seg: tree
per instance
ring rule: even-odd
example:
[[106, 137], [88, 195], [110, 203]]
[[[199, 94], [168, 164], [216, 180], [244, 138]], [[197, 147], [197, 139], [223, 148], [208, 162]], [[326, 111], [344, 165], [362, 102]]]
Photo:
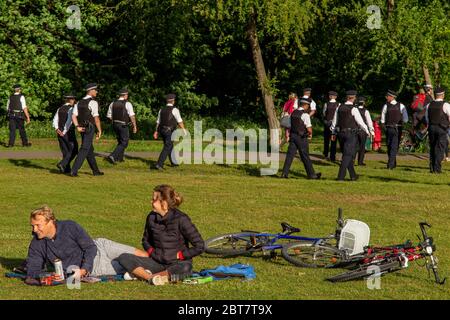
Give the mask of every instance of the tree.
[[[272, 44], [276, 44], [281, 52], [282, 47], [289, 47], [293, 42], [297, 48], [306, 53], [306, 49], [302, 44], [306, 30], [310, 28], [318, 12], [318, 1], [278, 0], [230, 0], [226, 1], [220, 0], [201, 0], [191, 2], [193, 11], [209, 20], [211, 30], [219, 39], [218, 43], [226, 48], [222, 49], [227, 52], [226, 43], [238, 39], [245, 38], [249, 43], [258, 82], [262, 94], [268, 122], [270, 129], [279, 129], [279, 121], [276, 115], [273, 100], [273, 95], [275, 88], [273, 84], [275, 79], [270, 79], [264, 61], [264, 48], [261, 48], [260, 42], [270, 39]], [[181, 0], [173, 0], [174, 4], [188, 2]]]
[[108, 10], [99, 5], [95, 5], [86, 0], [81, 0], [77, 2], [82, 11], [82, 20], [81, 29], [69, 29], [66, 24], [67, 20], [70, 16], [66, 9], [73, 3], [69, 1], [18, 0], [20, 1], [1, 1], [0, 6], [0, 92], [3, 97], [9, 96], [13, 83], [20, 83], [27, 98], [27, 102], [31, 115], [35, 117], [48, 118], [61, 101], [61, 97], [65, 91], [81, 88], [81, 84], [75, 85], [75, 81], [79, 79], [83, 67], [79, 54], [84, 50], [100, 50], [95, 44], [89, 30], [95, 29], [108, 19]]
[[[383, 28], [372, 32], [372, 40], [374, 47], [369, 56], [372, 67], [368, 74], [373, 73], [391, 78], [392, 82], [396, 81], [397, 89], [401, 90], [405, 87], [409, 89], [420, 84], [433, 82], [432, 76], [428, 70], [432, 67], [438, 71], [434, 75], [434, 82], [443, 85], [450, 84], [448, 75], [441, 74], [439, 70], [448, 70], [450, 66], [450, 27], [448, 21], [448, 11], [450, 7], [447, 1], [435, 0], [426, 1], [410, 0], [410, 1], [397, 1], [395, 9]], [[400, 74], [400, 76], [391, 75], [394, 72]], [[382, 6], [381, 1], [377, 3]]]

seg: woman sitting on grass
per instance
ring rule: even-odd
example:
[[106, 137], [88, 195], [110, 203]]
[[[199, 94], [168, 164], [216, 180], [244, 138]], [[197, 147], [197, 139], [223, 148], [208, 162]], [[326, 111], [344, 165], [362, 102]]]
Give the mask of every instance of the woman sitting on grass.
[[[195, 226], [187, 215], [179, 210], [178, 208], [182, 202], [182, 198], [171, 186], [165, 185], [160, 185], [154, 188], [152, 200], [152, 207], [153, 209], [147, 217], [142, 241], [144, 249], [148, 252], [149, 258], [136, 256], [131, 254], [124, 254], [119, 257], [120, 264], [137, 278], [153, 283], [153, 278], [158, 275], [160, 280], [164, 283], [168, 282], [170, 275], [187, 276], [192, 273], [192, 258], [201, 254], [204, 250], [204, 242], [200, 234]], [[189, 247], [190, 242], [194, 247]]]

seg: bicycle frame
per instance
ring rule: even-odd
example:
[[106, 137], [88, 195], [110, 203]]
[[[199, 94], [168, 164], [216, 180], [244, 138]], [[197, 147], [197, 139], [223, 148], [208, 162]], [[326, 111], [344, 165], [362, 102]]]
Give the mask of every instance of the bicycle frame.
[[325, 240], [334, 239], [334, 236], [327, 237], [323, 238], [314, 238], [298, 236], [287, 235], [279, 233], [278, 234], [262, 233], [259, 233], [252, 235], [259, 238], [263, 238], [265, 237], [269, 238], [266, 243], [260, 248], [264, 251], [271, 251], [275, 250], [280, 249], [284, 246], [280, 244], [276, 244], [277, 241], [281, 239], [298, 241], [313, 242], [314, 244], [318, 244], [324, 242]]

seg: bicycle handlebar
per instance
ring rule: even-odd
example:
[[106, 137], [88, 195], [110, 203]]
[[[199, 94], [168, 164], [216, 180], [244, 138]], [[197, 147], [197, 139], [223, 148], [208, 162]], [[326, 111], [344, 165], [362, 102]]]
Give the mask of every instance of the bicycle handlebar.
[[429, 240], [429, 238], [426, 231], [425, 226], [430, 228], [432, 226], [426, 222], [421, 222], [419, 223], [422, 233], [424, 242], [425, 240], [426, 242], [428, 238]]

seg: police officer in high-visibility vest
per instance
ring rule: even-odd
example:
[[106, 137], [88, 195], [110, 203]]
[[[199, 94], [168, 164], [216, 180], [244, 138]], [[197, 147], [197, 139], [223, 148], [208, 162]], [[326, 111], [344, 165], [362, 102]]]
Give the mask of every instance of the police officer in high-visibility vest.
[[64, 96], [65, 102], [56, 112], [53, 119], [53, 126], [56, 131], [57, 136], [61, 152], [63, 156], [62, 160], [58, 162], [57, 166], [61, 173], [70, 173], [71, 171], [70, 163], [76, 156], [78, 152], [78, 144], [75, 132], [75, 128], [72, 124], [72, 115], [76, 97], [72, 94], [67, 94]]
[[337, 92], [333, 91], [329, 91], [328, 96], [329, 94], [329, 102], [325, 103], [323, 108], [324, 130], [324, 149], [323, 154], [326, 159], [335, 162], [336, 160], [336, 141], [331, 141], [331, 131], [330, 129], [333, 118], [337, 108], [341, 104], [335, 100], [338, 96]]
[[129, 93], [127, 89], [123, 89], [119, 91], [119, 98], [110, 104], [107, 112], [107, 116], [112, 122], [114, 131], [116, 134], [118, 144], [114, 151], [108, 156], [109, 161], [114, 164], [117, 162], [124, 162], [124, 152], [128, 145], [130, 135], [129, 130], [129, 126], [131, 123], [132, 127], [133, 133], [137, 133], [137, 128], [135, 115], [132, 104], [128, 101], [128, 97]]
[[364, 122], [369, 129], [370, 135], [367, 135], [365, 131], [361, 129], [358, 130], [357, 137], [358, 142], [357, 153], [358, 166], [365, 166], [364, 160], [365, 156], [367, 139], [375, 135], [373, 124], [369, 111], [366, 109], [365, 105], [366, 101], [366, 97], [362, 96], [358, 96], [358, 109]]
[[166, 106], [159, 111], [157, 120], [157, 124], [156, 129], [153, 135], [154, 139], [157, 140], [160, 134], [164, 142], [164, 146], [161, 152], [156, 165], [155, 168], [159, 170], [163, 170], [164, 162], [168, 156], [172, 165], [173, 166], [177, 166], [176, 160], [172, 158], [173, 142], [171, 138], [173, 131], [177, 128], [177, 124], [186, 133], [182, 118], [181, 117], [179, 109], [175, 107], [176, 94], [168, 94], [166, 97]]
[[444, 100], [445, 96], [445, 90], [441, 88], [436, 88], [435, 94], [436, 99], [426, 106], [426, 110], [425, 119], [428, 125], [429, 138], [430, 144], [430, 173], [442, 173], [441, 163], [445, 157], [445, 153], [448, 143], [447, 133], [450, 126], [450, 104]]
[[392, 90], [388, 90], [386, 97], [387, 103], [382, 107], [381, 122], [382, 126], [384, 125], [386, 132], [386, 142], [387, 146], [388, 160], [387, 169], [393, 170], [396, 166], [396, 157], [397, 155], [401, 137], [403, 124], [408, 123], [408, 116], [406, 108], [402, 103], [396, 101], [397, 96], [396, 92]]
[[337, 109], [331, 125], [332, 137], [332, 141], [336, 140], [336, 135], [339, 140], [342, 153], [342, 159], [339, 170], [337, 180], [342, 182], [345, 178], [348, 169], [351, 181], [355, 181], [359, 178], [354, 169], [354, 164], [353, 162], [357, 145], [357, 135], [358, 127], [362, 129], [369, 136], [369, 131], [361, 116], [361, 115], [355, 105], [356, 99], [357, 91], [353, 90], [348, 90], [346, 93], [347, 97], [345, 103], [340, 105]]
[[320, 179], [322, 173], [315, 173], [312, 163], [309, 156], [309, 146], [308, 139], [312, 139], [312, 128], [310, 116], [308, 112], [311, 102], [307, 99], [301, 99], [299, 103], [300, 107], [291, 113], [291, 123], [289, 145], [282, 173], [281, 178], [288, 178], [289, 170], [298, 149], [300, 157], [305, 169], [308, 179]]
[[72, 168], [70, 175], [74, 177], [78, 177], [78, 171], [86, 158], [94, 176], [99, 176], [105, 174], [99, 170], [95, 157], [93, 145], [93, 141], [95, 133], [95, 128], [97, 128], [96, 140], [100, 139], [102, 132], [100, 120], [98, 103], [95, 99], [98, 93], [97, 84], [91, 83], [85, 86], [86, 96], [77, 103], [73, 109], [72, 120], [77, 130], [81, 135], [82, 141], [80, 149]]
[[9, 142], [7, 147], [13, 147], [15, 142], [16, 133], [16, 129], [18, 129], [22, 142], [22, 146], [26, 147], [30, 147], [31, 143], [29, 142], [26, 134], [25, 125], [25, 118], [27, 124], [30, 123], [30, 118], [24, 95], [21, 92], [21, 86], [17, 84], [13, 86], [14, 94], [9, 97], [6, 108], [8, 113], [9, 125]]

